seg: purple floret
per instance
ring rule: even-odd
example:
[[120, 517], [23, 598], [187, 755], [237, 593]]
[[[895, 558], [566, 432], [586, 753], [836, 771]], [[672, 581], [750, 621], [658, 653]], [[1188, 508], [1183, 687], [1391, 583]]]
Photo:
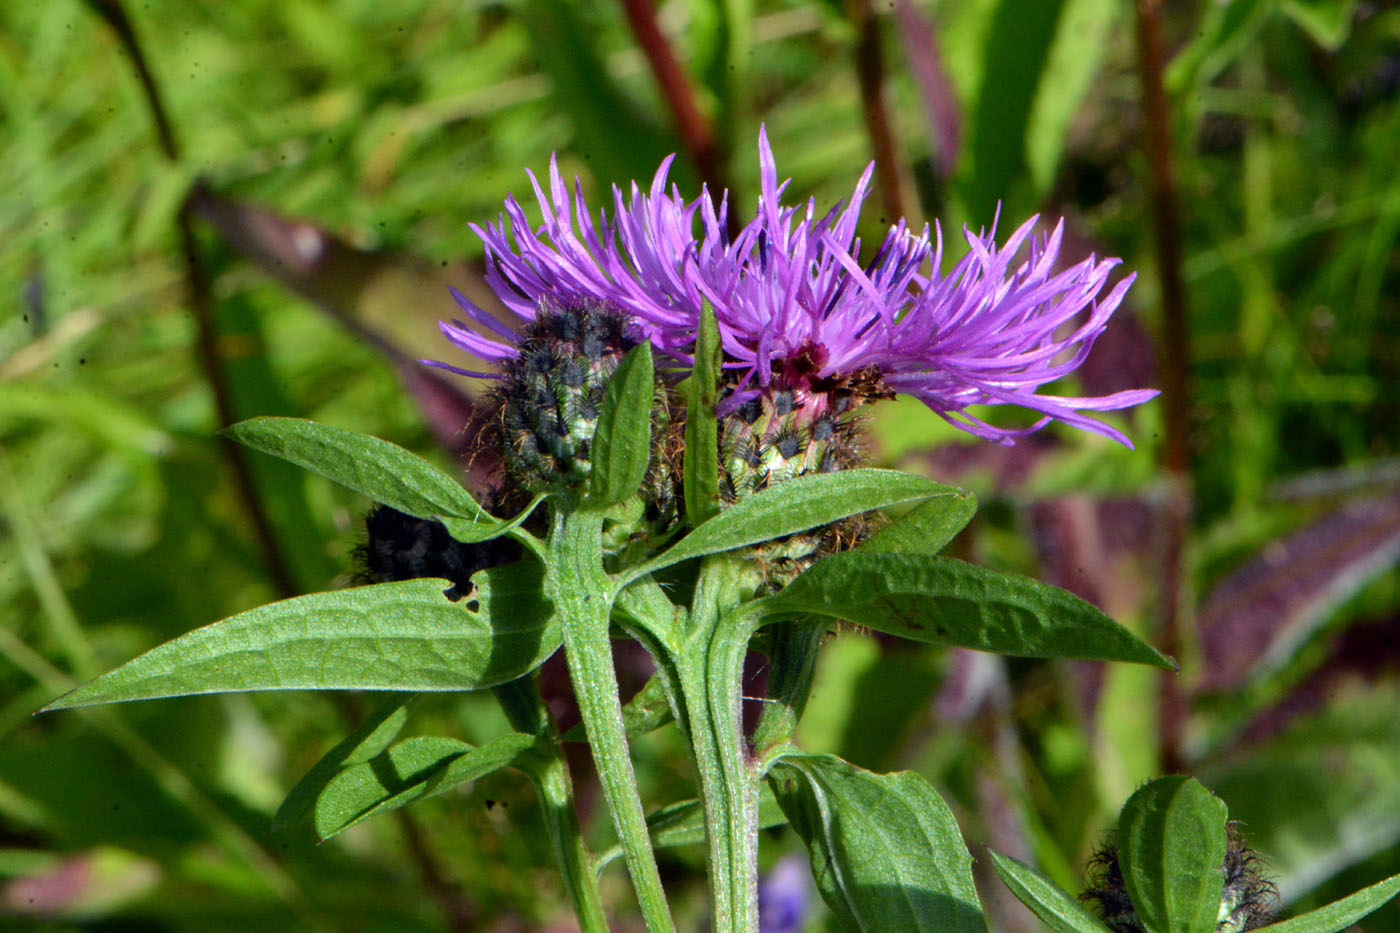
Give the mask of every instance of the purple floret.
[[[486, 243], [487, 281], [521, 325], [543, 304], [564, 308], [604, 304], [621, 310], [638, 339], [646, 339], [680, 371], [689, 366], [702, 305], [714, 306], [733, 389], [721, 405], [727, 411], [768, 387], [806, 389], [815, 381], [861, 377], [919, 399], [951, 423], [977, 436], [1007, 444], [1055, 419], [1132, 446], [1120, 431], [1082, 412], [1129, 408], [1156, 396], [1155, 390], [1133, 390], [1100, 397], [1038, 395], [1038, 390], [1080, 366], [1134, 279], [1130, 274], [1103, 295], [1117, 260], [1089, 258], [1056, 272], [1063, 221], [1047, 236], [1034, 236], [1035, 216], [1016, 230], [999, 250], [993, 234], [964, 233], [971, 250], [945, 275], [941, 271], [943, 239], [896, 222], [867, 262], [856, 230], [860, 207], [870, 191], [871, 166], [861, 175], [850, 199], [819, 217], [814, 201], [787, 207], [765, 131], [759, 133], [761, 188], [755, 218], [731, 238], [727, 231], [728, 196], [716, 207], [706, 190], [689, 203], [666, 182], [672, 158], [664, 160], [645, 194], [634, 182], [628, 196], [614, 187], [611, 212], [590, 213], [577, 180], [571, 193], [552, 159], [548, 192], [529, 174], [544, 222], [536, 229], [512, 195], [497, 223], [473, 228]], [[453, 292], [469, 320], [442, 324], [445, 335], [460, 348], [494, 364], [515, 356], [516, 330]], [[1017, 404], [1042, 416], [1026, 429], [994, 427], [967, 413], [974, 404]], [[488, 375], [436, 364], [470, 376]]]

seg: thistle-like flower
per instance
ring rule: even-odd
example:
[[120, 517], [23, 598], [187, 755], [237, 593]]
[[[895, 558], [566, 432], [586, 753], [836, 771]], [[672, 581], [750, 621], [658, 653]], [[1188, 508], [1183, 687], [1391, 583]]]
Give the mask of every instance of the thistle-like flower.
[[[614, 187], [611, 212], [590, 213], [577, 181], [572, 194], [552, 161], [548, 193], [530, 176], [544, 219], [537, 230], [513, 196], [498, 223], [475, 229], [487, 246], [488, 281], [520, 325], [534, 318], [542, 302], [562, 306], [609, 306], [623, 314], [639, 339], [647, 339], [680, 371], [689, 366], [702, 306], [707, 300], [715, 309], [726, 359], [727, 390], [719, 413], [728, 414], [756, 397], [767, 410], [778, 393], [791, 392], [799, 418], [785, 428], [814, 435], [823, 416], [844, 420], [865, 400], [902, 393], [916, 397], [955, 426], [1003, 444], [1056, 420], [1130, 444], [1121, 432], [1086, 413], [1131, 407], [1155, 396], [1155, 390], [1132, 390], [1101, 397], [1054, 396], [1038, 391], [1080, 366], [1134, 278], [1129, 275], [1104, 294], [1117, 260], [1091, 257], [1057, 272], [1063, 223], [1046, 236], [1034, 235], [1036, 217], [1024, 223], [998, 248], [993, 233], [964, 232], [970, 251], [944, 275], [942, 238], [895, 224], [867, 260], [856, 232], [860, 206], [869, 192], [871, 169], [867, 167], [848, 201], [819, 216], [814, 202], [786, 207], [766, 134], [760, 131], [761, 190], [756, 217], [732, 237], [727, 233], [728, 196], [716, 207], [706, 190], [691, 202], [666, 185], [671, 159], [664, 160], [646, 194], [634, 183], [628, 196]], [[457, 296], [471, 322], [443, 324], [445, 334], [460, 349], [499, 363], [516, 356], [516, 330]], [[1017, 429], [993, 426], [967, 411], [980, 404], [1021, 406], [1038, 414], [1032, 425]], [[803, 463], [820, 463], [826, 454], [802, 448]]]

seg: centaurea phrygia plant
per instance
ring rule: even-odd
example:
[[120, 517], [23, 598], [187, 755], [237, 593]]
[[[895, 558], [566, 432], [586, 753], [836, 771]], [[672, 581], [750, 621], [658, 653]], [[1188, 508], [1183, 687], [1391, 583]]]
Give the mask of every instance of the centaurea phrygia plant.
[[[273, 822], [283, 828], [308, 815], [324, 839], [368, 817], [511, 766], [526, 772], [539, 790], [547, 828], [582, 930], [608, 929], [596, 875], [613, 853], [590, 853], [580, 833], [558, 734], [534, 687], [533, 672], [561, 646], [619, 845], [649, 930], [674, 929], [653, 849], [704, 836], [709, 854], [710, 930], [758, 931], [758, 828], [787, 821], [808, 845], [817, 890], [846, 929], [986, 931], [967, 849], [946, 802], [916, 773], [874, 774], [833, 756], [805, 753], [792, 742], [827, 627], [838, 619], [919, 641], [1027, 657], [1171, 663], [1094, 607], [1059, 589], [936, 555], [974, 514], [972, 495], [913, 475], [862, 467], [855, 418], [864, 404], [906, 393], [974, 435], [1004, 444], [1055, 419], [1127, 444], [1120, 430], [1086, 413], [1128, 408], [1154, 395], [1146, 389], [1089, 399], [1041, 392], [1080, 365], [1132, 281], [1109, 282], [1116, 260], [1060, 263], [1061, 226], [1041, 237], [1029, 220], [999, 246], [992, 234], [966, 234], [969, 252], [945, 274], [941, 239], [896, 223], [869, 254], [855, 233], [869, 169], [848, 202], [820, 215], [814, 203], [787, 207], [766, 138], [760, 135], [761, 191], [754, 219], [730, 237], [727, 201], [666, 191], [667, 160], [647, 191], [613, 192], [611, 211], [594, 213], [552, 166], [548, 193], [530, 176], [544, 219], [537, 228], [512, 196], [499, 223], [483, 228], [489, 281], [508, 311], [505, 321], [457, 296], [467, 319], [443, 325], [452, 343], [485, 363], [473, 369], [434, 364], [489, 381], [496, 416], [479, 441], [504, 468], [487, 507], [423, 459], [381, 440], [297, 419], [259, 418], [227, 429], [230, 437], [328, 476], [380, 503], [369, 522], [368, 585], [273, 603], [176, 638], [58, 700], [52, 708], [194, 693], [291, 688], [389, 690], [390, 699], [295, 786]], [[418, 693], [493, 689], [513, 730], [478, 748], [446, 736], [395, 740]], [[640, 799], [628, 739], [673, 721], [691, 749], [695, 791], [648, 806]], [[999, 859], [1002, 876], [1038, 913], [1044, 896], [1061, 929], [1104, 930], [1066, 893], [1053, 894], [1029, 868]], [[612, 664], [613, 632], [638, 640], [656, 661], [654, 681], [624, 706]], [[1160, 840], [1158, 812], [1214, 817], [1209, 799], [1168, 794], [1151, 799], [1120, 840]], [[751, 735], [742, 729], [740, 675], [749, 650], [766, 653], [769, 673], [765, 711]], [[969, 412], [976, 405], [1012, 405], [1031, 411], [1030, 424], [1000, 428]], [[1133, 895], [1146, 930], [1206, 933], [1205, 927], [1156, 924], [1152, 896]], [[1135, 849], [1121, 849], [1146, 874], [1153, 865]]]

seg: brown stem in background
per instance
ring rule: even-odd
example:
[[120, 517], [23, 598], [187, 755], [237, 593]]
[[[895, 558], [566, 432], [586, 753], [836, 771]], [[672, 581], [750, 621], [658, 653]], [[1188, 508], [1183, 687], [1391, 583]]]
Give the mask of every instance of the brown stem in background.
[[[213, 391], [219, 423], [229, 425], [238, 420], [220, 350], [210, 278], [193, 229], [197, 186], [186, 199], [176, 217], [177, 232], [185, 262], [190, 305], [197, 326], [197, 352], [206, 380]], [[237, 491], [252, 522], [274, 585], [285, 598], [299, 593], [258, 492], [243, 447], [221, 436], [218, 443], [233, 472]], [[88, 0], [90, 6], [113, 30], [137, 72], [156, 130], [162, 152], [172, 162], [179, 162], [181, 153], [157, 84], [131, 22], [120, 0]], [[434, 854], [427, 848], [412, 815], [399, 811], [398, 822], [426, 892], [438, 902], [452, 931], [473, 930], [472, 906], [464, 893], [447, 879]]]
[[961, 141], [961, 119], [958, 99], [944, 65], [934, 22], [924, 18], [909, 0], [895, 0], [894, 9], [898, 33], [904, 46], [910, 73], [918, 86], [924, 106], [932, 163], [939, 179], [945, 182], [951, 178], [956, 168]]
[[[1148, 162], [1155, 245], [1162, 302], [1162, 383], [1166, 420], [1164, 463], [1170, 477], [1169, 498], [1164, 517], [1164, 540], [1162, 650], [1175, 656], [1182, 646], [1183, 615], [1187, 610], [1183, 561], [1183, 551], [1191, 505], [1189, 398], [1189, 353], [1181, 249], [1179, 205], [1172, 157], [1169, 107], [1162, 81], [1164, 62], [1160, 0], [1136, 0], [1137, 38], [1145, 130], [1144, 146]], [[1182, 737], [1187, 711], [1186, 702], [1175, 674], [1167, 671], [1162, 678], [1161, 740], [1162, 768], [1168, 774], [1182, 769]]]
[[[650, 66], [665, 100], [671, 111], [682, 143], [714, 198], [730, 189], [723, 159], [713, 127], [699, 109], [689, 82], [668, 39], [660, 27], [651, 0], [620, 0], [633, 33]], [[731, 214], [731, 225], [737, 216]]]
[[[178, 213], [176, 221], [181, 250], [185, 263], [189, 304], [196, 324], [196, 348], [198, 359], [213, 393], [218, 423], [229, 426], [239, 420], [228, 385], [215, 318], [210, 278], [194, 233], [191, 208], [188, 200]], [[221, 435], [217, 439], [224, 456], [231, 468], [237, 492], [251, 521], [269, 573], [279, 594], [285, 599], [298, 595], [300, 590], [290, 571], [274, 528], [259, 496], [244, 447]]]
[[156, 129], [160, 147], [167, 158], [172, 161], [179, 161], [179, 148], [165, 110], [160, 92], [131, 22], [120, 0], [88, 0], [89, 5], [113, 30], [136, 71]]
[[856, 31], [855, 60], [861, 95], [864, 121], [871, 141], [875, 162], [875, 176], [887, 222], [892, 223], [906, 215], [905, 205], [910, 202], [904, 195], [903, 163], [899, 156], [892, 121], [884, 94], [884, 65], [879, 26], [869, 0], [846, 0], [847, 13]]
[[[177, 214], [177, 232], [185, 265], [190, 308], [197, 328], [196, 347], [199, 361], [214, 397], [217, 417], [221, 425], [230, 425], [238, 420], [219, 348], [219, 334], [214, 316], [210, 280], [194, 234], [188, 201]], [[234, 475], [236, 490], [251, 521], [269, 573], [280, 595], [287, 597], [298, 595], [299, 589], [292, 577], [271, 523], [259, 497], [244, 448], [222, 436], [219, 441], [222, 452]], [[173, 163], [181, 159], [180, 148], [164, 106], [161, 93], [131, 22], [120, 0], [89, 0], [89, 5], [112, 29], [135, 68], [154, 123], [162, 152]]]

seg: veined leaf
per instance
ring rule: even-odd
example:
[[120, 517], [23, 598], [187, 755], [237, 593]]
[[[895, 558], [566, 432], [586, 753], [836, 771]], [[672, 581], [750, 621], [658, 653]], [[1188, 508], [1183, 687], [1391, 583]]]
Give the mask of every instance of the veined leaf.
[[814, 877], [823, 897], [845, 929], [877, 931], [936, 930], [945, 933], [985, 933], [986, 929], [971, 872], [972, 860], [949, 808], [928, 782], [914, 772], [872, 774], [833, 756], [802, 755], [781, 758], [767, 775], [788, 820], [809, 847]]
[[651, 418], [655, 387], [653, 362], [649, 343], [644, 342], [631, 350], [622, 361], [608, 385], [599, 415], [591, 446], [589, 495], [592, 504], [605, 507], [621, 502], [636, 493], [644, 480], [651, 453]]
[[278, 417], [259, 417], [226, 428], [222, 433], [241, 443], [308, 469], [377, 501], [419, 518], [442, 520], [454, 537], [463, 542], [483, 541], [502, 534], [512, 525], [487, 513], [462, 485], [425, 459], [388, 441], [302, 419]]
[[1064, 891], [1040, 873], [1015, 859], [990, 851], [993, 866], [1002, 880], [1018, 899], [1055, 933], [1109, 933], [1109, 928], [1082, 906], [1074, 896]]
[[319, 837], [326, 839], [373, 815], [401, 807], [415, 800], [444, 792], [510, 765], [535, 745], [536, 737], [518, 733], [511, 733], [479, 747], [446, 737], [417, 737], [400, 742], [374, 758], [344, 769], [332, 779], [316, 800], [315, 824]]
[[1333, 903], [1295, 918], [1266, 926], [1259, 929], [1275, 933], [1338, 933], [1377, 909], [1400, 893], [1400, 875], [1396, 875]]
[[859, 550], [830, 556], [818, 562], [776, 595], [752, 605], [764, 615], [812, 614], [849, 621], [913, 640], [946, 644], [1020, 657], [1064, 658], [1129, 661], [1170, 668], [1170, 661], [1092, 605], [1067, 592], [1027, 578], [996, 572], [960, 561], [918, 554], [870, 553]]
[[472, 578], [477, 588], [469, 597], [454, 603], [442, 594], [451, 584], [446, 580], [418, 579], [302, 596], [256, 608], [175, 638], [59, 698], [43, 711], [123, 701], [208, 693], [296, 689], [356, 689], [410, 691], [474, 690], [497, 685], [533, 670], [553, 653], [561, 642], [559, 624], [541, 590], [541, 567], [534, 561], [526, 561], [482, 571]]
[[1226, 805], [1195, 780], [1179, 775], [1154, 780], [1133, 794], [1123, 808], [1118, 825], [1118, 854], [1128, 892], [1139, 918], [1149, 929], [1163, 933], [1210, 933], [1215, 930], [1224, 882], [1222, 867], [1227, 851], [1226, 825], [1228, 816]]
[[740, 500], [690, 533], [675, 545], [652, 560], [629, 571], [628, 581], [685, 560], [738, 548], [821, 526], [861, 512], [942, 497], [962, 497], [962, 491], [896, 470], [854, 469], [835, 473], [803, 475]]
[[975, 496], [970, 492], [958, 489], [959, 495], [948, 497], [941, 496], [919, 504], [872, 535], [857, 549], [866, 553], [887, 552], [934, 555], [941, 551], [968, 523], [976, 512], [977, 504]]
[[417, 697], [416, 693], [394, 694], [377, 706], [363, 724], [323, 756], [297, 783], [286, 797], [273, 818], [270, 832], [278, 833], [299, 822], [311, 812], [320, 793], [342, 768], [371, 759], [385, 750], [401, 731], [408, 718], [409, 707]]

